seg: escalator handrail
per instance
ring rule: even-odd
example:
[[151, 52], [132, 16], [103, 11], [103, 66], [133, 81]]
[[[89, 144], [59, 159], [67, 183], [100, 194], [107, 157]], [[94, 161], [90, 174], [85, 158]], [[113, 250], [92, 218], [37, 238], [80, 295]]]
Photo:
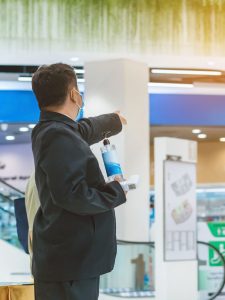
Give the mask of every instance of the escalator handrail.
[[[223, 279], [221, 284], [217, 292], [209, 298], [206, 300], [212, 300], [219, 296], [224, 288], [225, 284], [225, 259], [224, 257], [218, 249], [213, 245], [209, 243], [202, 241], [197, 241], [197, 244], [199, 244], [207, 246], [212, 248], [219, 256], [222, 262], [223, 268]], [[117, 243], [120, 245], [147, 245], [151, 247], [151, 248], [155, 248], [155, 243], [153, 242], [137, 242], [121, 240], [117, 240]]]
[[117, 239], [117, 243], [123, 245], [127, 244], [140, 245], [146, 245], [154, 247], [155, 243], [153, 242], [148, 241], [150, 242], [144, 242], [140, 241], [142, 242], [137, 242], [129, 241], [121, 240]]
[[20, 194], [24, 195], [26, 194], [17, 188], [13, 186], [1, 179], [0, 178], [0, 182], [12, 189], [19, 193], [22, 193]]

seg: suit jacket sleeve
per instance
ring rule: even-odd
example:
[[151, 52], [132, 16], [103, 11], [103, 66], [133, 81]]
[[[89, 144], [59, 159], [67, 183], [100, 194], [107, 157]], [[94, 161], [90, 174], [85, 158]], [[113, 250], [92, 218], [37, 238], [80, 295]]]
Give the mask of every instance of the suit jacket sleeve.
[[97, 117], [84, 118], [79, 121], [78, 124], [79, 131], [83, 139], [90, 145], [91, 145], [100, 141], [104, 138], [106, 133], [108, 133], [107, 136], [108, 137], [118, 134], [122, 129], [122, 124], [119, 117], [116, 113], [110, 113], [112, 114], [107, 114], [101, 115]]
[[[90, 215], [102, 213], [110, 210], [126, 202], [125, 194], [122, 188], [118, 182], [105, 183], [97, 187], [92, 187], [88, 186], [86, 178], [86, 169], [88, 166], [87, 156], [84, 151], [84, 144], [78, 138], [76, 139], [64, 130], [58, 128], [49, 134], [46, 140], [46, 147], [44, 156], [41, 163], [41, 167], [46, 175], [48, 187], [50, 191], [54, 204], [70, 212], [81, 215]], [[85, 151], [90, 151], [87, 148]]]

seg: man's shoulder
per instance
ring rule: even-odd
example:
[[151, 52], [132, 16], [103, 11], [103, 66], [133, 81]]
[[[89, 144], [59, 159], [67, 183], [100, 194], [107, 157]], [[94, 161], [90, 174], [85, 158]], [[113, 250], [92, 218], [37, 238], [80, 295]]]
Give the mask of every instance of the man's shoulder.
[[46, 150], [50, 145], [57, 148], [60, 145], [64, 145], [64, 148], [66, 145], [70, 145], [73, 147], [78, 148], [82, 148], [84, 143], [84, 142], [80, 135], [78, 131], [72, 128], [66, 124], [59, 122], [52, 121], [50, 122], [41, 122], [35, 127], [35, 131], [37, 131], [32, 134], [32, 144], [33, 150], [44, 149]]
[[32, 134], [32, 138], [34, 138], [38, 136], [42, 138], [40, 139], [48, 139], [56, 136], [58, 137], [66, 135], [75, 135], [78, 133], [74, 130], [71, 130], [70, 126], [69, 126], [66, 124], [60, 122], [54, 121], [50, 121], [48, 122], [42, 122], [38, 123], [34, 130]]

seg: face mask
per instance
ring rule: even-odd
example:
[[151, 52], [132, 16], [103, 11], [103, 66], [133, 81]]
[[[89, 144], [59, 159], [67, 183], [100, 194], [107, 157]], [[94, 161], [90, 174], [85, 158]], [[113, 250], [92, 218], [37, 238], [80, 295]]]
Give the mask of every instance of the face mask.
[[75, 119], [75, 121], [79, 121], [82, 117], [83, 119], [83, 114], [84, 114], [83, 110], [83, 106], [81, 107], [77, 104], [75, 105], [77, 105], [79, 109], [77, 115]]
[[[83, 110], [83, 101], [82, 101], [82, 105], [80, 107], [76, 102], [76, 104], [79, 109], [76, 118], [75, 116], [75, 121], [79, 121], [82, 117], [83, 118], [84, 111]], [[79, 91], [75, 89], [76, 92], [80, 95], [81, 99], [82, 100], [82, 96]]]

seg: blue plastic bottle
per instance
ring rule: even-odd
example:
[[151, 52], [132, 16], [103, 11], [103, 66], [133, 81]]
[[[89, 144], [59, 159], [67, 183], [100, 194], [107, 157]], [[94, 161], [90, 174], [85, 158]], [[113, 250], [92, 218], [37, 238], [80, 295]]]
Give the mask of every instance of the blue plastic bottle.
[[104, 145], [101, 149], [103, 160], [108, 178], [110, 182], [111, 181], [114, 180], [115, 176], [121, 178], [121, 182], [122, 181], [124, 180], [121, 167], [117, 157], [117, 154], [115, 145], [111, 145], [109, 139], [105, 138], [103, 141], [103, 145]]

